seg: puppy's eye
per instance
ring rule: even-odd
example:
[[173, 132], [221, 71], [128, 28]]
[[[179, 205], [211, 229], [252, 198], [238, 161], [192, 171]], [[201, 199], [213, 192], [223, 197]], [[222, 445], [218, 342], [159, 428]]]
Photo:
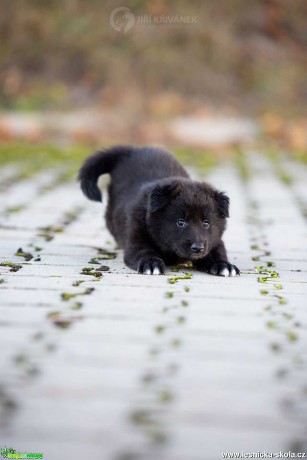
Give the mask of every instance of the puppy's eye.
[[209, 221], [205, 220], [204, 219], [203, 224], [204, 228], [209, 228], [210, 224]]
[[187, 224], [187, 222], [183, 219], [178, 219], [177, 222], [177, 226], [182, 228], [186, 226]]

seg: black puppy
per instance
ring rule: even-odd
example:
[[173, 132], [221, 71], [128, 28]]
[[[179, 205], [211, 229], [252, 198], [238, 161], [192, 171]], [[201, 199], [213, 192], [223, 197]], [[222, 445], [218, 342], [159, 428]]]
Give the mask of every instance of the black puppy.
[[106, 173], [111, 174], [111, 182], [108, 189], [109, 199], [106, 215], [107, 226], [119, 245], [124, 249], [124, 260], [127, 265], [140, 273], [149, 274], [161, 274], [165, 272], [165, 264], [169, 265], [191, 261], [195, 268], [219, 276], [234, 276], [240, 274], [239, 269], [228, 262], [225, 246], [221, 238], [226, 226], [226, 219], [229, 215], [229, 198], [206, 183], [192, 181], [185, 170], [173, 156], [163, 149], [151, 147], [116, 146], [104, 151], [98, 152], [86, 159], [79, 173], [82, 191], [90, 200], [101, 201], [102, 197], [97, 182], [99, 176]]

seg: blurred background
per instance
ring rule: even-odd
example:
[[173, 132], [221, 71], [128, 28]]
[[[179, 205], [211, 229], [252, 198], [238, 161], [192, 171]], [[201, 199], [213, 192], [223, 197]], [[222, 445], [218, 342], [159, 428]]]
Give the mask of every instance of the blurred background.
[[253, 145], [260, 141], [272, 142], [290, 151], [295, 155], [304, 157], [307, 143], [306, 114], [306, 77], [307, 5], [304, 0], [242, 0], [226, 1], [195, 0], [191, 1], [159, 0], [152, 2], [140, 0], [121, 1], [81, 0], [1, 0], [0, 33], [0, 139], [2, 146], [16, 141], [35, 144], [48, 142], [58, 146], [83, 145], [88, 149], [113, 143], [164, 144], [168, 146], [187, 145], [224, 152], [236, 145]]
[[[239, 450], [278, 450], [283, 446], [302, 453], [306, 436], [306, 334], [306, 258], [304, 254], [307, 216], [306, 170], [289, 156], [307, 163], [307, 52], [307, 0], [0, 0], [0, 220], [1, 350], [3, 375], [0, 381], [0, 428], [8, 428], [8, 436], [0, 446], [48, 452], [49, 458], [106, 458], [105, 450], [133, 446], [139, 435], [148, 455], [135, 455], [130, 449], [117, 459], [164, 458], [218, 458], [214, 449], [240, 445]], [[217, 280], [202, 284], [195, 276], [191, 325], [187, 313], [179, 313], [175, 303], [165, 308], [158, 303], [173, 297], [173, 290], [165, 292], [159, 284], [142, 284], [127, 277], [110, 235], [104, 232], [98, 208], [83, 199], [75, 178], [84, 157], [97, 149], [116, 144], [165, 145], [185, 164], [199, 168], [196, 177], [205, 177], [229, 191], [235, 212], [227, 233], [234, 259], [244, 274], [237, 285], [221, 290]], [[175, 454], [167, 457], [156, 450], [171, 437], [174, 432]], [[179, 398], [170, 417], [168, 409], [174, 398]], [[183, 367], [178, 387], [172, 384]], [[71, 325], [70, 336], [58, 336]], [[191, 288], [184, 285], [180, 300]], [[111, 279], [101, 272], [110, 268]], [[188, 345], [182, 353], [181, 349], [186, 336]], [[182, 300], [181, 307], [187, 307], [189, 302]], [[168, 280], [172, 285], [178, 274]], [[191, 457], [190, 447], [198, 453]], [[222, 168], [213, 168], [225, 160]], [[120, 419], [126, 413], [127, 424]], [[209, 455], [200, 456], [209, 447]], [[201, 306], [209, 304], [207, 313]]]

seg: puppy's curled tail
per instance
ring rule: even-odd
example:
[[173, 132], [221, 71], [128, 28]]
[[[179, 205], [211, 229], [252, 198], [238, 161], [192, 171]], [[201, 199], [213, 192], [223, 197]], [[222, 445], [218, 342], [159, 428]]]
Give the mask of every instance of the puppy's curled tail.
[[96, 201], [102, 201], [102, 197], [101, 192], [97, 185], [97, 182], [100, 175], [104, 174], [111, 173], [117, 163], [125, 157], [129, 155], [132, 149], [130, 146], [114, 146], [114, 147], [101, 151], [95, 153], [86, 159], [78, 174], [78, 179], [80, 182], [81, 188], [85, 196], [91, 200]]

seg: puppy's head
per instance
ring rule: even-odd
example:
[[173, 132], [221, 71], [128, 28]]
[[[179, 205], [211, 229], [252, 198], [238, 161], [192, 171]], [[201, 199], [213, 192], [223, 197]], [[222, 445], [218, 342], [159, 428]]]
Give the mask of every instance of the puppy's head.
[[217, 190], [205, 183], [197, 182], [182, 178], [170, 178], [161, 180], [151, 191], [148, 198], [147, 213], [147, 220], [148, 230], [153, 240], [160, 249], [169, 253], [174, 253], [182, 259], [196, 260], [205, 256], [218, 244], [226, 227], [226, 219], [229, 215], [229, 199], [224, 193]]

